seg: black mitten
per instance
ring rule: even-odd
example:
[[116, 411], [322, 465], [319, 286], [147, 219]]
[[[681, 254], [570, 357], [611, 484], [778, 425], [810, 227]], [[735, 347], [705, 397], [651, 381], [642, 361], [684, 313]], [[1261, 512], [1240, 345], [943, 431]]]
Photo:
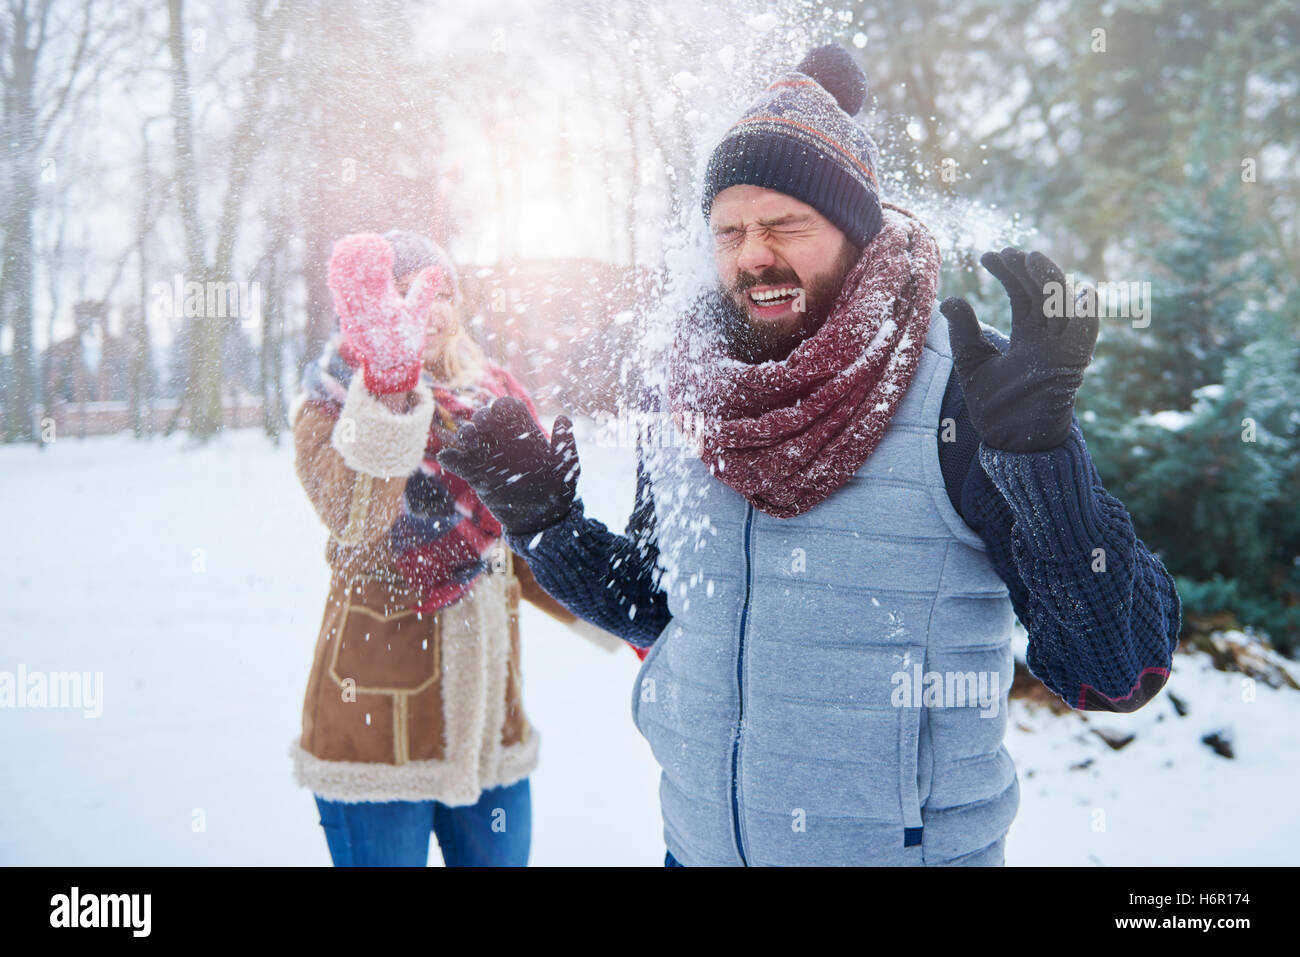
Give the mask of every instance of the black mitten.
[[549, 444], [521, 400], [505, 396], [478, 410], [438, 454], [438, 461], [445, 469], [463, 478], [507, 531], [516, 534], [531, 534], [552, 526], [566, 515], [575, 500], [579, 466], [571, 421], [563, 415], [556, 417]]
[[[987, 252], [980, 261], [1004, 286], [1012, 304], [1012, 330], [1006, 355], [983, 336], [972, 307], [958, 297], [946, 298], [939, 309], [948, 320], [950, 344], [972, 423], [982, 442], [993, 448], [1017, 452], [1045, 451], [1062, 444], [1070, 433], [1075, 396], [1091, 358], [1100, 327], [1095, 308], [1082, 310], [1087, 316], [1049, 315], [1048, 303], [1052, 296], [1052, 282], [1065, 291], [1065, 277], [1059, 267], [1044, 255], [1007, 247], [1000, 253]], [[1056, 295], [1055, 302], [1064, 303], [1064, 295]]]

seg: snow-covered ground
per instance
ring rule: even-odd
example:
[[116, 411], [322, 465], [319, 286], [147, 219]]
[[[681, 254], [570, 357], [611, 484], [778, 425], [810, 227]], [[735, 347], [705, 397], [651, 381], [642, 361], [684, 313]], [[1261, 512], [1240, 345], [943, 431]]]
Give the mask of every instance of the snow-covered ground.
[[[274, 449], [260, 434], [247, 430], [194, 450], [180, 438], [139, 443], [125, 437], [59, 441], [45, 450], [0, 447], [0, 671], [103, 672], [102, 716], [87, 717], [77, 710], [0, 708], [0, 864], [329, 864], [311, 796], [293, 783], [287, 746], [297, 732], [303, 691], [325, 590], [324, 533], [296, 482], [289, 445]], [[1008, 744], [1019, 768], [1023, 800], [1006, 852], [1009, 865], [1292, 864], [1300, 862], [1300, 825], [1289, 804], [1300, 780], [1300, 694], [1257, 686], [1254, 701], [1244, 700], [1242, 676], [1213, 671], [1201, 656], [1178, 656], [1171, 687], [1189, 706], [1180, 718], [1166, 695], [1134, 715], [1053, 716], [1015, 701]], [[630, 690], [638, 662], [631, 651], [605, 652], [526, 605], [523, 618], [527, 710], [543, 738], [541, 766], [534, 777], [534, 865], [662, 864], [656, 765], [629, 718]], [[587, 513], [621, 530], [632, 502], [631, 451], [597, 445], [587, 422], [579, 435]], [[1236, 759], [1218, 757], [1199, 738], [1224, 727], [1232, 730]], [[1137, 739], [1116, 753], [1092, 729], [1135, 731]]]

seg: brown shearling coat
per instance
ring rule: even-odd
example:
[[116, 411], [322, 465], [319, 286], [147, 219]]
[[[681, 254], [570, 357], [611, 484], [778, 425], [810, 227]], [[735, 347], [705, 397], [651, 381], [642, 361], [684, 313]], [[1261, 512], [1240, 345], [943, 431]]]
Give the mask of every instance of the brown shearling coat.
[[435, 800], [452, 805], [475, 803], [482, 790], [528, 777], [537, 764], [538, 738], [522, 710], [518, 603], [523, 597], [566, 624], [577, 619], [539, 587], [526, 565], [501, 542], [500, 556], [462, 599], [432, 615], [416, 614], [412, 590], [395, 568], [387, 534], [398, 515], [407, 482], [422, 459], [435, 402], [427, 386], [416, 391], [417, 405], [403, 416], [390, 411], [365, 390], [357, 374], [337, 420], [315, 403], [299, 403], [291, 414], [298, 477], [330, 534], [325, 553], [332, 575], [304, 700], [301, 735], [292, 748], [297, 780], [323, 798], [347, 801]]

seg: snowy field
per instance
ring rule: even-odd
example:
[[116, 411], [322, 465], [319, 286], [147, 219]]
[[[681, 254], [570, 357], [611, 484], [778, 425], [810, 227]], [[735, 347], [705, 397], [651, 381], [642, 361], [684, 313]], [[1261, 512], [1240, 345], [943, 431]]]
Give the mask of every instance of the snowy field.
[[[140, 443], [124, 437], [60, 441], [48, 449], [0, 448], [0, 670], [103, 672], [103, 715], [35, 708], [0, 710], [0, 864], [109, 865], [327, 865], [329, 860], [310, 794], [294, 785], [287, 749], [298, 730], [303, 692], [327, 582], [323, 530], [295, 480], [290, 445], [274, 448], [258, 433], [247, 430], [194, 450], [181, 438]], [[1243, 677], [1211, 670], [1202, 656], [1178, 656], [1171, 688], [1189, 707], [1182, 718], [1164, 695], [1135, 715], [1054, 716], [1015, 702], [1008, 745], [1019, 767], [1022, 807], [1008, 839], [1008, 865], [1300, 864], [1300, 826], [1290, 804], [1300, 782], [1300, 694], [1257, 686], [1255, 701], [1243, 700]], [[660, 865], [664, 857], [657, 803], [657, 767], [629, 719], [630, 689], [639, 662], [629, 649], [606, 653], [525, 604], [523, 621], [526, 709], [542, 736], [542, 762], [534, 778], [534, 865]], [[634, 478], [630, 451], [596, 446], [586, 422], [579, 435], [587, 513], [621, 531], [631, 505]], [[1237, 755], [1229, 761], [1199, 742], [1203, 734], [1229, 730]], [[1137, 733], [1122, 751], [1111, 750], [1092, 729]]]

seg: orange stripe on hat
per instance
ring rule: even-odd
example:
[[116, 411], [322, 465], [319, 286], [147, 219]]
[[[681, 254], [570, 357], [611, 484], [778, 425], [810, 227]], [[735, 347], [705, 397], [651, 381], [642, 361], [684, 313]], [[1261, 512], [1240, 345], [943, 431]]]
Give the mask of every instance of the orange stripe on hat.
[[[728, 133], [744, 125], [759, 122], [774, 122], [786, 124], [811, 134], [828, 144], [832, 148], [848, 159], [870, 179], [879, 192], [880, 187], [875, 175], [860, 159], [844, 150], [838, 142], [815, 128], [791, 119], [770, 115], [760, 115], [742, 119], [732, 126]], [[819, 85], [812, 81], [807, 81], [813, 85]]]
[[768, 86], [767, 90], [785, 87], [818, 86], [822, 85], [815, 80], [810, 79], [800, 80], [787, 80], [783, 79], [774, 82]]

